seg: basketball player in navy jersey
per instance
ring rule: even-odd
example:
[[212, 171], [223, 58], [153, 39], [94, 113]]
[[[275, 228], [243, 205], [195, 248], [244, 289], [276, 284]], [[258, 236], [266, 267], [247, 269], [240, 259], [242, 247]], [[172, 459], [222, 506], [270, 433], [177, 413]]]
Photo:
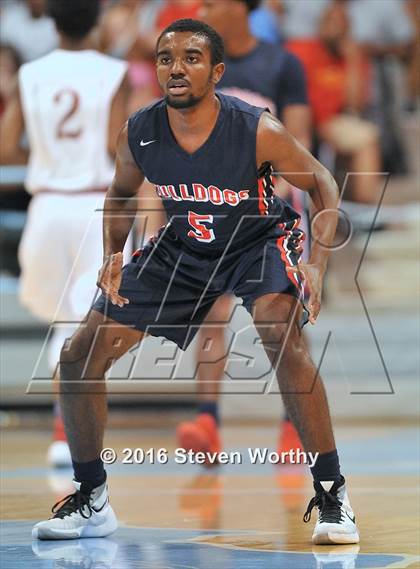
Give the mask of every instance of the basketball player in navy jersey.
[[[223, 39], [225, 47], [225, 71], [217, 86], [217, 90], [237, 97], [252, 105], [269, 108], [272, 113], [279, 118], [290, 133], [308, 149], [311, 142], [311, 121], [307, 98], [304, 70], [298, 58], [281, 47], [261, 41], [251, 33], [249, 22], [249, 13], [260, 5], [260, 0], [203, 0], [198, 17], [215, 29]], [[197, 345], [197, 400], [197, 416], [192, 420], [181, 422], [177, 429], [178, 446], [195, 451], [220, 451], [222, 447], [220, 431], [219, 392], [226, 365], [226, 347], [225, 328], [235, 307], [230, 296], [222, 296], [213, 306], [207, 317], [206, 323], [214, 323], [200, 330]], [[284, 418], [280, 424], [278, 447], [279, 453], [300, 448], [301, 443], [292, 422]], [[302, 217], [301, 225], [306, 222], [303, 192], [288, 186], [282, 192]], [[309, 239], [304, 242], [304, 257], [308, 255]]]
[[[268, 111], [214, 91], [224, 71], [222, 39], [212, 28], [196, 20], [178, 20], [163, 31], [157, 42], [157, 77], [165, 98], [131, 115], [118, 139], [115, 177], [106, 197], [104, 216], [104, 261], [97, 280], [103, 293], [77, 332], [63, 347], [60, 362], [60, 395], [66, 431], [73, 461], [76, 492], [56, 507], [52, 518], [34, 525], [32, 536], [41, 539], [65, 539], [107, 536], [117, 528], [117, 520], [108, 500], [105, 469], [100, 457], [106, 421], [106, 397], [103, 377], [109, 365], [149, 334], [172, 340], [185, 350], [217, 298], [229, 291], [240, 297], [251, 314], [279, 382], [284, 402], [307, 451], [321, 453], [312, 470], [315, 492], [304, 517], [308, 521], [315, 506], [319, 514], [313, 536], [313, 543], [355, 543], [359, 538], [339, 464], [324, 387], [302, 339], [299, 322], [302, 314], [300, 286], [302, 278], [308, 281], [311, 292], [308, 305], [310, 322], [315, 323], [320, 309], [322, 285], [337, 222], [338, 189], [330, 173], [303, 148]], [[122, 251], [136, 212], [136, 193], [145, 176], [154, 183], [168, 215], [168, 224], [122, 269]], [[315, 228], [316, 240], [308, 263], [299, 263], [299, 216], [284, 202], [273, 194], [269, 175], [272, 168], [283, 173], [290, 183], [309, 193], [321, 221]]]

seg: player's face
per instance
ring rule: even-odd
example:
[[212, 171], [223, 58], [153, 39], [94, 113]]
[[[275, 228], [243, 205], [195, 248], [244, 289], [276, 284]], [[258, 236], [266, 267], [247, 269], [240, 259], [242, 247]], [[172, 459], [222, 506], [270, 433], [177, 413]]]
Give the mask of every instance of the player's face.
[[158, 45], [156, 66], [158, 81], [168, 105], [179, 109], [192, 107], [196, 105], [211, 92], [223, 73], [224, 65], [220, 64], [213, 66], [211, 62], [211, 54], [206, 38], [190, 32], [171, 32], [162, 37]]

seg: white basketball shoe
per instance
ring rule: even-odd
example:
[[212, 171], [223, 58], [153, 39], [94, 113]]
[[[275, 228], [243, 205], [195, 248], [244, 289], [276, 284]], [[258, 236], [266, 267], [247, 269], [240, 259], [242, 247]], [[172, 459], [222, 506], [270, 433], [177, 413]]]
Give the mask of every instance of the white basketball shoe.
[[315, 506], [318, 510], [318, 520], [315, 526], [312, 538], [312, 542], [318, 545], [331, 544], [350, 544], [359, 543], [359, 535], [357, 527], [355, 523], [355, 517], [351, 508], [345, 485], [345, 481], [343, 477], [338, 481], [330, 481], [314, 482], [314, 486], [316, 494], [309, 503], [303, 519], [306, 523], [310, 520], [312, 510]]
[[73, 481], [76, 492], [64, 498], [52, 507], [53, 515], [50, 519], [37, 523], [32, 530], [32, 538], [44, 540], [58, 540], [108, 536], [117, 529], [118, 523], [114, 512], [109, 503], [106, 481], [100, 487], [92, 488], [89, 484]]

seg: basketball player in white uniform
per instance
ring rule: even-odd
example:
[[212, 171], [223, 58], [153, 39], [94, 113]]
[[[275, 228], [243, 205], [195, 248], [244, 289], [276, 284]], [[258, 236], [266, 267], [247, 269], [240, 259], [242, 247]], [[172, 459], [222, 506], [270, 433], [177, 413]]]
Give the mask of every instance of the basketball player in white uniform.
[[[125, 77], [127, 64], [91, 49], [93, 44], [91, 34], [99, 13], [99, 0], [49, 1], [49, 10], [60, 36], [59, 48], [47, 55], [20, 67], [16, 97], [6, 110], [2, 126], [1, 163], [21, 162], [25, 152], [19, 144], [25, 127], [29, 142], [29, 159], [25, 187], [33, 195], [19, 252], [21, 271], [21, 301], [34, 315], [47, 322], [56, 324], [49, 345], [48, 361], [52, 370], [56, 369], [61, 347], [76, 325], [86, 313], [95, 295], [97, 271], [102, 262], [102, 205], [105, 193], [113, 177], [113, 157], [118, 132], [126, 118], [127, 83]], [[70, 457], [59, 417], [56, 413], [55, 442], [50, 446], [48, 458], [53, 465], [70, 464]]]

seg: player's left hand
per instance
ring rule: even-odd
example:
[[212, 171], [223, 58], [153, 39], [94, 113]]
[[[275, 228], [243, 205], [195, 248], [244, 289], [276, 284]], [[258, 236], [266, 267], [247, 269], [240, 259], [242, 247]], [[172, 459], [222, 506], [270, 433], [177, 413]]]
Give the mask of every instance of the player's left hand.
[[308, 284], [310, 294], [307, 307], [309, 311], [309, 322], [314, 325], [320, 311], [323, 281], [324, 273], [318, 265], [314, 264], [308, 264], [299, 262], [298, 265], [291, 267], [286, 267], [286, 271], [290, 274], [293, 273], [299, 276], [302, 281]]

